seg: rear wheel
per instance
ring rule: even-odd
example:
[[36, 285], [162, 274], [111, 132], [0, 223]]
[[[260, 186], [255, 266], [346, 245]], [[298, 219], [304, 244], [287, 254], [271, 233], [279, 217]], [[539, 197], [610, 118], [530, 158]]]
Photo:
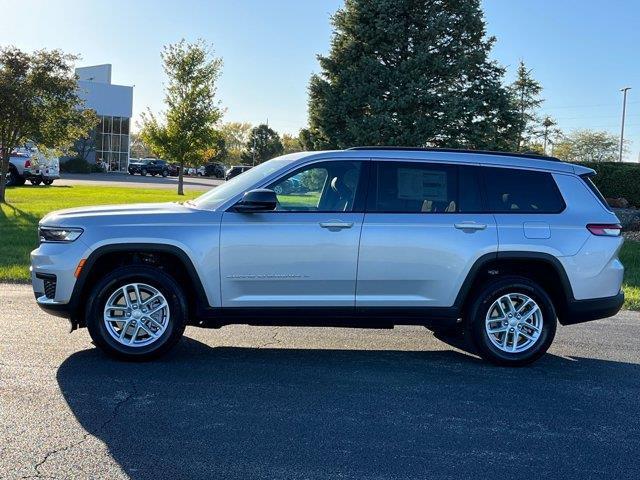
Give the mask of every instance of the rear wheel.
[[168, 172], [167, 170], [163, 170], [161, 174], [163, 178], [164, 177], [167, 177], [169, 173]]
[[167, 352], [181, 337], [185, 328], [187, 316], [186, 300], [183, 291], [171, 276], [156, 268], [141, 266], [117, 268], [95, 286], [90, 296], [91, 301], [87, 306], [86, 321], [89, 332], [95, 344], [109, 355], [126, 360], [140, 361], [153, 359]]
[[41, 184], [42, 183], [42, 179], [38, 178], [31, 178], [30, 181], [32, 185], [37, 186]]
[[478, 351], [483, 358], [496, 364], [510, 366], [520, 366], [534, 362], [546, 352], [551, 344], [555, 335], [557, 322], [554, 306], [549, 296], [539, 285], [523, 277], [512, 276], [490, 282], [474, 299], [469, 310], [467, 330]]
[[54, 180], [52, 179], [43, 179], [43, 184], [45, 185], [49, 185], [53, 184]]
[[144, 176], [148, 175], [147, 174], [147, 170], [146, 169], [142, 169], [141, 171], [141, 175]]

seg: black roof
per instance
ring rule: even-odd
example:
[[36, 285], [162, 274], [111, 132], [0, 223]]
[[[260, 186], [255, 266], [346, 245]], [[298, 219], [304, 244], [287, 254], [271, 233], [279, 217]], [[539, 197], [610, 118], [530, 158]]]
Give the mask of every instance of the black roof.
[[556, 161], [560, 162], [561, 160], [556, 157], [541, 155], [531, 152], [516, 152], [516, 153], [500, 151], [476, 150], [447, 148], [427, 147], [404, 147], [382, 146], [359, 146], [350, 148], [347, 150], [388, 150], [411, 151], [425, 151], [432, 152], [455, 153], [467, 153], [488, 155], [514, 157], [552, 161]]

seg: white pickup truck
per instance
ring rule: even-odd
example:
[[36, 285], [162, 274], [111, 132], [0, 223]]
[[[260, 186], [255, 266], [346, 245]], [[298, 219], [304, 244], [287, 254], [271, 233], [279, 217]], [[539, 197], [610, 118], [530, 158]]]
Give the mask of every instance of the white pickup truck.
[[38, 185], [42, 183], [46, 185], [51, 185], [55, 179], [60, 179], [59, 159], [56, 157], [49, 158], [37, 151], [33, 152], [27, 151], [18, 151], [11, 155], [7, 178], [7, 185], [24, 185], [28, 179], [33, 185]]

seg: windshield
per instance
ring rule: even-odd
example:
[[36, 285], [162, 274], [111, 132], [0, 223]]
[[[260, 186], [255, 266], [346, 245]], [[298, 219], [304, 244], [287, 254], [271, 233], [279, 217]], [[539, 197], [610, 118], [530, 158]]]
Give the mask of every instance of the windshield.
[[246, 171], [223, 184], [213, 189], [190, 202], [190, 204], [202, 209], [215, 209], [229, 199], [248, 190], [256, 184], [273, 173], [285, 167], [296, 159], [294, 158], [277, 158], [266, 162]]

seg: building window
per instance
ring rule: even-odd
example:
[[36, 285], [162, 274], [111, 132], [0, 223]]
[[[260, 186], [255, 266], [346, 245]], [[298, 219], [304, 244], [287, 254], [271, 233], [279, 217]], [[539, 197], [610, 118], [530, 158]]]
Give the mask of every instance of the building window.
[[125, 117], [121, 117], [101, 116], [98, 126], [96, 128], [96, 162], [101, 162], [107, 166], [108, 171], [126, 171], [128, 166], [129, 146], [129, 131], [130, 119]]

